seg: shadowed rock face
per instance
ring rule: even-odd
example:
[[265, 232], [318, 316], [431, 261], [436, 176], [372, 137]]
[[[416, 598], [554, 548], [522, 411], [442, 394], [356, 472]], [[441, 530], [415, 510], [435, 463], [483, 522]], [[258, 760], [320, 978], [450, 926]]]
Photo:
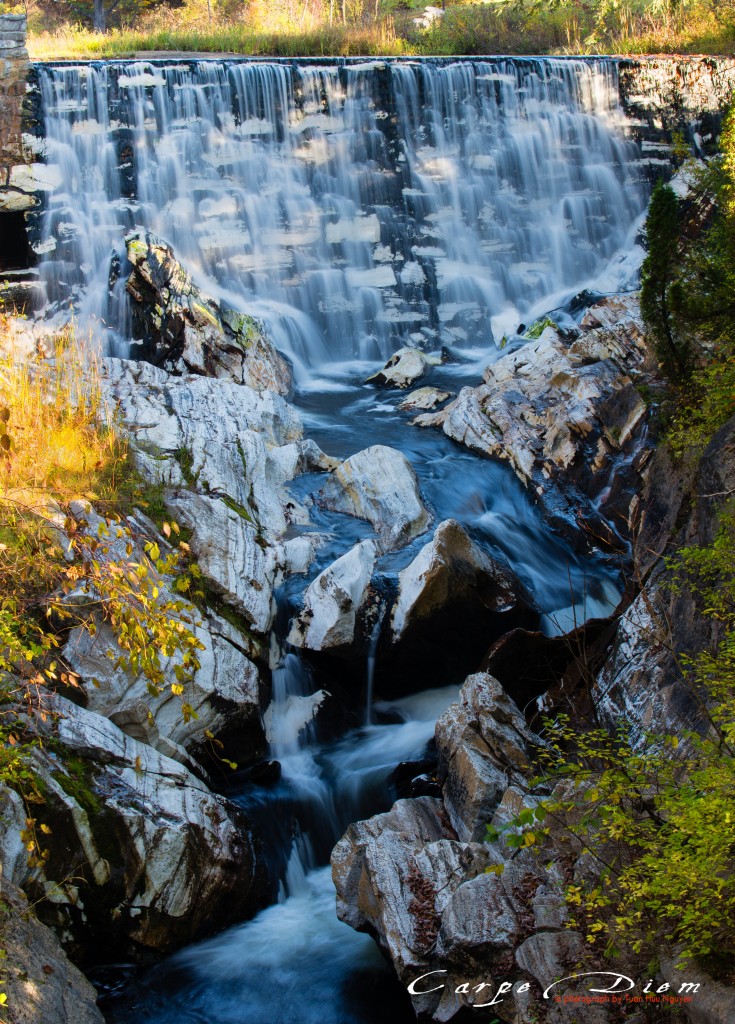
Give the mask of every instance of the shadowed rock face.
[[49, 750], [34, 751], [34, 766], [48, 795], [37, 819], [50, 827], [54, 838], [47, 863], [33, 871], [28, 884], [52, 895], [41, 907], [45, 921], [62, 930], [76, 958], [90, 963], [98, 959], [99, 935], [105, 934], [106, 956], [120, 955], [142, 959], [168, 951], [252, 914], [265, 902], [268, 892], [260, 850], [245, 818], [237, 808], [213, 793], [185, 767], [121, 732], [113, 723], [58, 696], [49, 699], [50, 717], [45, 727], [65, 752], [64, 760]]
[[96, 1004], [96, 992], [84, 976], [67, 958], [56, 936], [36, 918], [23, 893], [5, 878], [0, 878], [0, 895], [5, 906], [0, 923], [0, 944], [6, 955], [3, 972], [3, 991], [7, 994], [9, 1010], [14, 1024], [103, 1024], [104, 1019]]
[[390, 613], [390, 630], [381, 647], [380, 684], [386, 695], [459, 681], [477, 666], [487, 646], [502, 633], [519, 626], [534, 628], [539, 620], [532, 599], [523, 585], [505, 564], [481, 551], [457, 521], [447, 520], [438, 526], [433, 538], [398, 576], [398, 596]]
[[290, 390], [291, 382], [288, 366], [265, 335], [261, 323], [252, 317], [208, 296], [194, 284], [189, 274], [176, 258], [171, 247], [150, 233], [130, 235], [126, 242], [131, 269], [126, 288], [133, 301], [133, 317], [135, 333], [142, 341], [141, 357], [171, 371], [195, 373], [215, 377], [225, 377], [261, 390], [268, 389], [284, 395]]

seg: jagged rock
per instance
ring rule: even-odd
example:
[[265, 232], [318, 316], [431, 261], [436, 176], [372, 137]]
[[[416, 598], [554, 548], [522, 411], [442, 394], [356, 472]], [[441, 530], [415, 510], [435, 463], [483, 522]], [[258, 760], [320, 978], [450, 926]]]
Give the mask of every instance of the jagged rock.
[[288, 494], [284, 485], [300, 472], [334, 468], [334, 461], [323, 455], [312, 441], [302, 441], [303, 429], [297, 413], [284, 399], [270, 391], [260, 393], [232, 382], [198, 377], [178, 378], [148, 364], [108, 358], [102, 366], [104, 396], [111, 405], [118, 407], [124, 425], [132, 437], [136, 464], [151, 482], [225, 499], [271, 538], [280, 535], [290, 522], [308, 522], [308, 515]]
[[437, 526], [434, 537], [399, 575], [398, 596], [392, 611], [391, 624], [394, 638], [398, 640], [426, 620], [433, 621], [456, 605], [461, 607], [463, 615], [472, 614], [467, 605], [478, 601], [487, 612], [502, 613], [530, 601], [523, 587], [508, 567], [482, 552], [456, 520], [446, 520]]
[[628, 506], [640, 481], [639, 470], [646, 451], [642, 428], [647, 407], [627, 374], [642, 370], [648, 363], [639, 310], [633, 297], [611, 297], [591, 307], [581, 325], [581, 336], [571, 345], [552, 327], [546, 327], [536, 341], [530, 341], [487, 367], [482, 386], [463, 388], [457, 398], [441, 411], [421, 415], [412, 422], [420, 426], [440, 426], [448, 436], [474, 450], [509, 462], [521, 481], [541, 498], [547, 511], [559, 527], [580, 526], [615, 547], [628, 538]]
[[58, 695], [47, 696], [48, 719], [41, 725], [57, 743], [33, 751], [33, 767], [40, 777], [47, 801], [36, 810], [37, 820], [52, 828], [48, 862], [35, 870], [32, 881], [45, 898], [38, 913], [62, 932], [79, 955], [95, 957], [100, 933], [106, 936], [106, 955], [145, 956], [147, 951], [165, 952], [253, 913], [266, 899], [264, 869], [250, 826], [237, 808], [212, 793], [184, 767], [125, 734], [106, 718], [72, 704]]
[[403, 546], [426, 530], [430, 521], [430, 515], [421, 501], [416, 475], [405, 456], [394, 449], [379, 444], [359, 452], [344, 461], [334, 472], [315, 499], [319, 506], [332, 511], [342, 512], [369, 521], [377, 533], [382, 551], [391, 551]]
[[399, 403], [398, 408], [403, 411], [429, 411], [434, 409], [446, 401], [453, 396], [451, 392], [443, 391], [433, 387], [424, 387], [412, 392], [401, 402]]
[[151, 483], [166, 487], [166, 503], [182, 524], [192, 529], [191, 548], [215, 592], [238, 612], [255, 632], [265, 634], [271, 626], [273, 613], [272, 590], [286, 573], [305, 572], [314, 554], [315, 538], [303, 535], [283, 543], [278, 540], [290, 523], [308, 523], [308, 511], [290, 497], [285, 485], [299, 473], [334, 469], [337, 463], [320, 451], [313, 441], [303, 439], [299, 415], [280, 397], [269, 391], [260, 393], [228, 381], [196, 377], [178, 378], [148, 364], [110, 359], [104, 363], [103, 389], [108, 401], [118, 406], [124, 426], [130, 432], [136, 465]]
[[207, 376], [230, 379], [258, 390], [269, 389], [286, 395], [291, 387], [290, 371], [283, 357], [278, 354], [264, 333], [263, 326], [258, 320], [207, 295], [196, 286], [167, 243], [148, 232], [139, 232], [126, 237], [127, 254], [131, 269], [125, 288], [132, 299], [134, 331], [143, 341], [141, 357], [172, 372], [202, 374]]
[[333, 851], [332, 868], [337, 894], [337, 911], [339, 918], [358, 930], [370, 930], [390, 956], [401, 978], [408, 976], [426, 963], [426, 955], [438, 936], [441, 914], [458, 885], [481, 872], [488, 862], [486, 849], [479, 844], [463, 845], [453, 838], [439, 801], [427, 796], [411, 800], [399, 800], [389, 812], [351, 825]]
[[468, 677], [461, 690], [459, 702], [449, 708], [436, 724], [436, 740], [439, 757], [439, 776], [444, 779], [444, 802], [453, 827], [462, 841], [481, 841], [494, 812], [510, 782], [521, 777], [527, 765], [527, 747], [534, 739], [519, 710], [497, 681], [484, 672]]
[[[444, 784], [443, 802], [426, 797], [398, 801], [388, 813], [351, 825], [332, 853], [333, 875], [337, 892], [338, 917], [354, 928], [370, 932], [390, 957], [403, 984], [408, 985], [427, 974], [411, 996], [418, 1018], [444, 1022], [463, 1017], [467, 1008], [491, 1007], [502, 1019], [530, 1021], [538, 1005], [538, 983], [544, 988], [573, 968], [573, 962], [585, 962], [585, 944], [577, 933], [569, 931], [564, 895], [570, 866], [582, 848], [570, 844], [563, 828], [558, 837], [552, 829], [539, 854], [533, 849], [516, 850], [509, 858], [506, 845], [479, 843], [490, 817], [497, 828], [508, 823], [521, 810], [535, 804], [523, 791], [527, 745], [534, 739], [516, 708], [494, 678], [480, 673], [466, 680], [459, 703], [452, 706], [437, 724], [436, 738]], [[573, 1024], [569, 1007], [551, 1005], [549, 1022]], [[522, 973], [509, 976], [515, 962]], [[500, 873], [485, 871], [489, 866], [502, 868]], [[519, 785], [506, 786], [509, 779], [516, 779]]]
[[96, 1004], [96, 993], [89, 980], [68, 960], [55, 934], [37, 919], [24, 894], [3, 874], [0, 878], [0, 895], [3, 905], [0, 915], [0, 946], [3, 950], [3, 991], [8, 997], [4, 1008], [13, 1024], [104, 1024], [104, 1019]]
[[357, 614], [365, 598], [375, 564], [376, 548], [373, 541], [367, 540], [356, 545], [319, 574], [305, 592], [303, 609], [293, 624], [288, 640], [291, 645], [316, 650], [344, 647], [354, 641]]
[[397, 351], [388, 361], [383, 369], [369, 378], [366, 382], [389, 387], [406, 388], [422, 377], [431, 363], [430, 359], [419, 349], [406, 347]]

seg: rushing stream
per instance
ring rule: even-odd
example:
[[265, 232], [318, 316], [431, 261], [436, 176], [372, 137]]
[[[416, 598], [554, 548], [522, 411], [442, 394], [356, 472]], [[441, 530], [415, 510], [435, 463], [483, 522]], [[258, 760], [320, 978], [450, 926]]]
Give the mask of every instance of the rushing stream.
[[[435, 369], [430, 382], [456, 392], [517, 339], [519, 325], [553, 309], [570, 318], [569, 299], [584, 289], [611, 291], [633, 284], [637, 267], [627, 259], [648, 198], [647, 166], [619, 108], [615, 62], [602, 60], [504, 59], [437, 61], [181, 61], [39, 66], [48, 160], [59, 184], [49, 193], [44, 218], [41, 272], [51, 316], [73, 304], [78, 321], [113, 352], [128, 354], [132, 332], [123, 275], [110, 291], [111, 258], [123, 260], [125, 232], [142, 226], [167, 240], [202, 288], [262, 318], [277, 346], [292, 361], [304, 430], [329, 454], [344, 457], [370, 444], [389, 444], [408, 455], [436, 521], [456, 517], [484, 548], [505, 558], [536, 598], [546, 633], [557, 633], [615, 605], [619, 593], [613, 569], [583, 560], [549, 530], [508, 467], [479, 459], [435, 432], [410, 427], [395, 394], [365, 386], [364, 379], [401, 345], [450, 349], [458, 360]], [[280, 780], [267, 785], [241, 784], [228, 795], [245, 809], [264, 838], [273, 874], [280, 879], [280, 899], [252, 921], [175, 955], [106, 1000], [104, 1010], [113, 1024], [383, 1024], [413, 1020], [411, 1008], [373, 942], [336, 920], [328, 854], [350, 822], [391, 806], [390, 774], [400, 761], [421, 760], [438, 716], [456, 697], [458, 680], [451, 677], [452, 637], [446, 637], [447, 686], [390, 703], [376, 671], [377, 623], [360, 687], [366, 696], [364, 724], [333, 742], [319, 743], [308, 726], [320, 689], [296, 655], [283, 646], [265, 722], [272, 756], [283, 766]], [[328, 534], [310, 577], [368, 532], [365, 523], [314, 509], [310, 528]], [[397, 573], [427, 540], [380, 560], [381, 573]], [[303, 578], [285, 586], [279, 600], [286, 619], [306, 583]], [[307, 476], [294, 483], [295, 492], [315, 489]]]

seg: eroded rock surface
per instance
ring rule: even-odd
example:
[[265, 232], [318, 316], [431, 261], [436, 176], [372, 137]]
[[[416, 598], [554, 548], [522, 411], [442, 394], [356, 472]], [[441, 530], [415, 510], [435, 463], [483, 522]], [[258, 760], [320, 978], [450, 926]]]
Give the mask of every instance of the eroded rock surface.
[[316, 497], [317, 504], [326, 509], [343, 513], [367, 520], [374, 527], [382, 551], [391, 551], [403, 546], [426, 530], [432, 518], [421, 500], [417, 477], [408, 460], [400, 451], [381, 445], [376, 445], [359, 452], [344, 461], [334, 472]]
[[166, 952], [229, 923], [250, 916], [263, 902], [266, 894], [265, 873], [255, 839], [244, 816], [232, 805], [214, 794], [185, 767], [122, 732], [115, 724], [58, 696], [48, 697], [49, 718], [44, 726], [57, 745], [34, 751], [33, 762], [46, 794], [46, 803], [38, 808], [37, 819], [51, 828], [50, 858], [33, 872], [31, 883], [47, 897], [38, 912], [65, 935], [67, 943], [79, 956], [95, 959], [100, 934], [106, 935], [106, 955], [142, 956], [147, 951]]
[[553, 327], [546, 327], [538, 339], [531, 341], [488, 366], [480, 387], [464, 387], [454, 401], [438, 412], [421, 415], [414, 420], [417, 425], [441, 427], [448, 436], [478, 452], [507, 461], [523, 483], [537, 494], [556, 524], [568, 529], [570, 524], [618, 546], [629, 534], [628, 507], [638, 486], [646, 408], [629, 375], [645, 366], [647, 355], [637, 301], [631, 297], [611, 297], [591, 307], [580, 324], [581, 336], [570, 345]]

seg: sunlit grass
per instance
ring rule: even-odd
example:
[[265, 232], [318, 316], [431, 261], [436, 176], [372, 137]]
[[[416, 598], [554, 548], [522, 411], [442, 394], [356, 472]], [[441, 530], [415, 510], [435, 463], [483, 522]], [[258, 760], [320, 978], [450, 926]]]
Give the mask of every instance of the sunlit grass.
[[366, 28], [327, 24], [307, 31], [298, 30], [274, 32], [257, 31], [243, 24], [225, 24], [208, 29], [163, 27], [144, 31], [123, 30], [99, 33], [77, 28], [72, 28], [29, 36], [28, 48], [31, 59], [40, 61], [69, 59], [123, 58], [139, 53], [163, 51], [240, 54], [256, 56], [344, 56], [375, 55], [394, 56], [413, 52], [404, 39], [397, 37], [390, 22]]
[[735, 19], [727, 13], [694, 11], [675, 19], [641, 18], [600, 27], [589, 14], [580, 20], [562, 9], [546, 9], [527, 12], [478, 4], [448, 6], [445, 18], [423, 33], [412, 24], [417, 10], [395, 10], [392, 16], [367, 25], [333, 24], [319, 18], [293, 19], [252, 6], [249, 21], [202, 17], [200, 13], [169, 11], [150, 16], [134, 29], [115, 29], [103, 34], [79, 27], [64, 27], [55, 31], [31, 32], [27, 44], [32, 60], [123, 58], [154, 52], [214, 53], [260, 56], [373, 56], [485, 54], [695, 53], [728, 54], [735, 52]]

